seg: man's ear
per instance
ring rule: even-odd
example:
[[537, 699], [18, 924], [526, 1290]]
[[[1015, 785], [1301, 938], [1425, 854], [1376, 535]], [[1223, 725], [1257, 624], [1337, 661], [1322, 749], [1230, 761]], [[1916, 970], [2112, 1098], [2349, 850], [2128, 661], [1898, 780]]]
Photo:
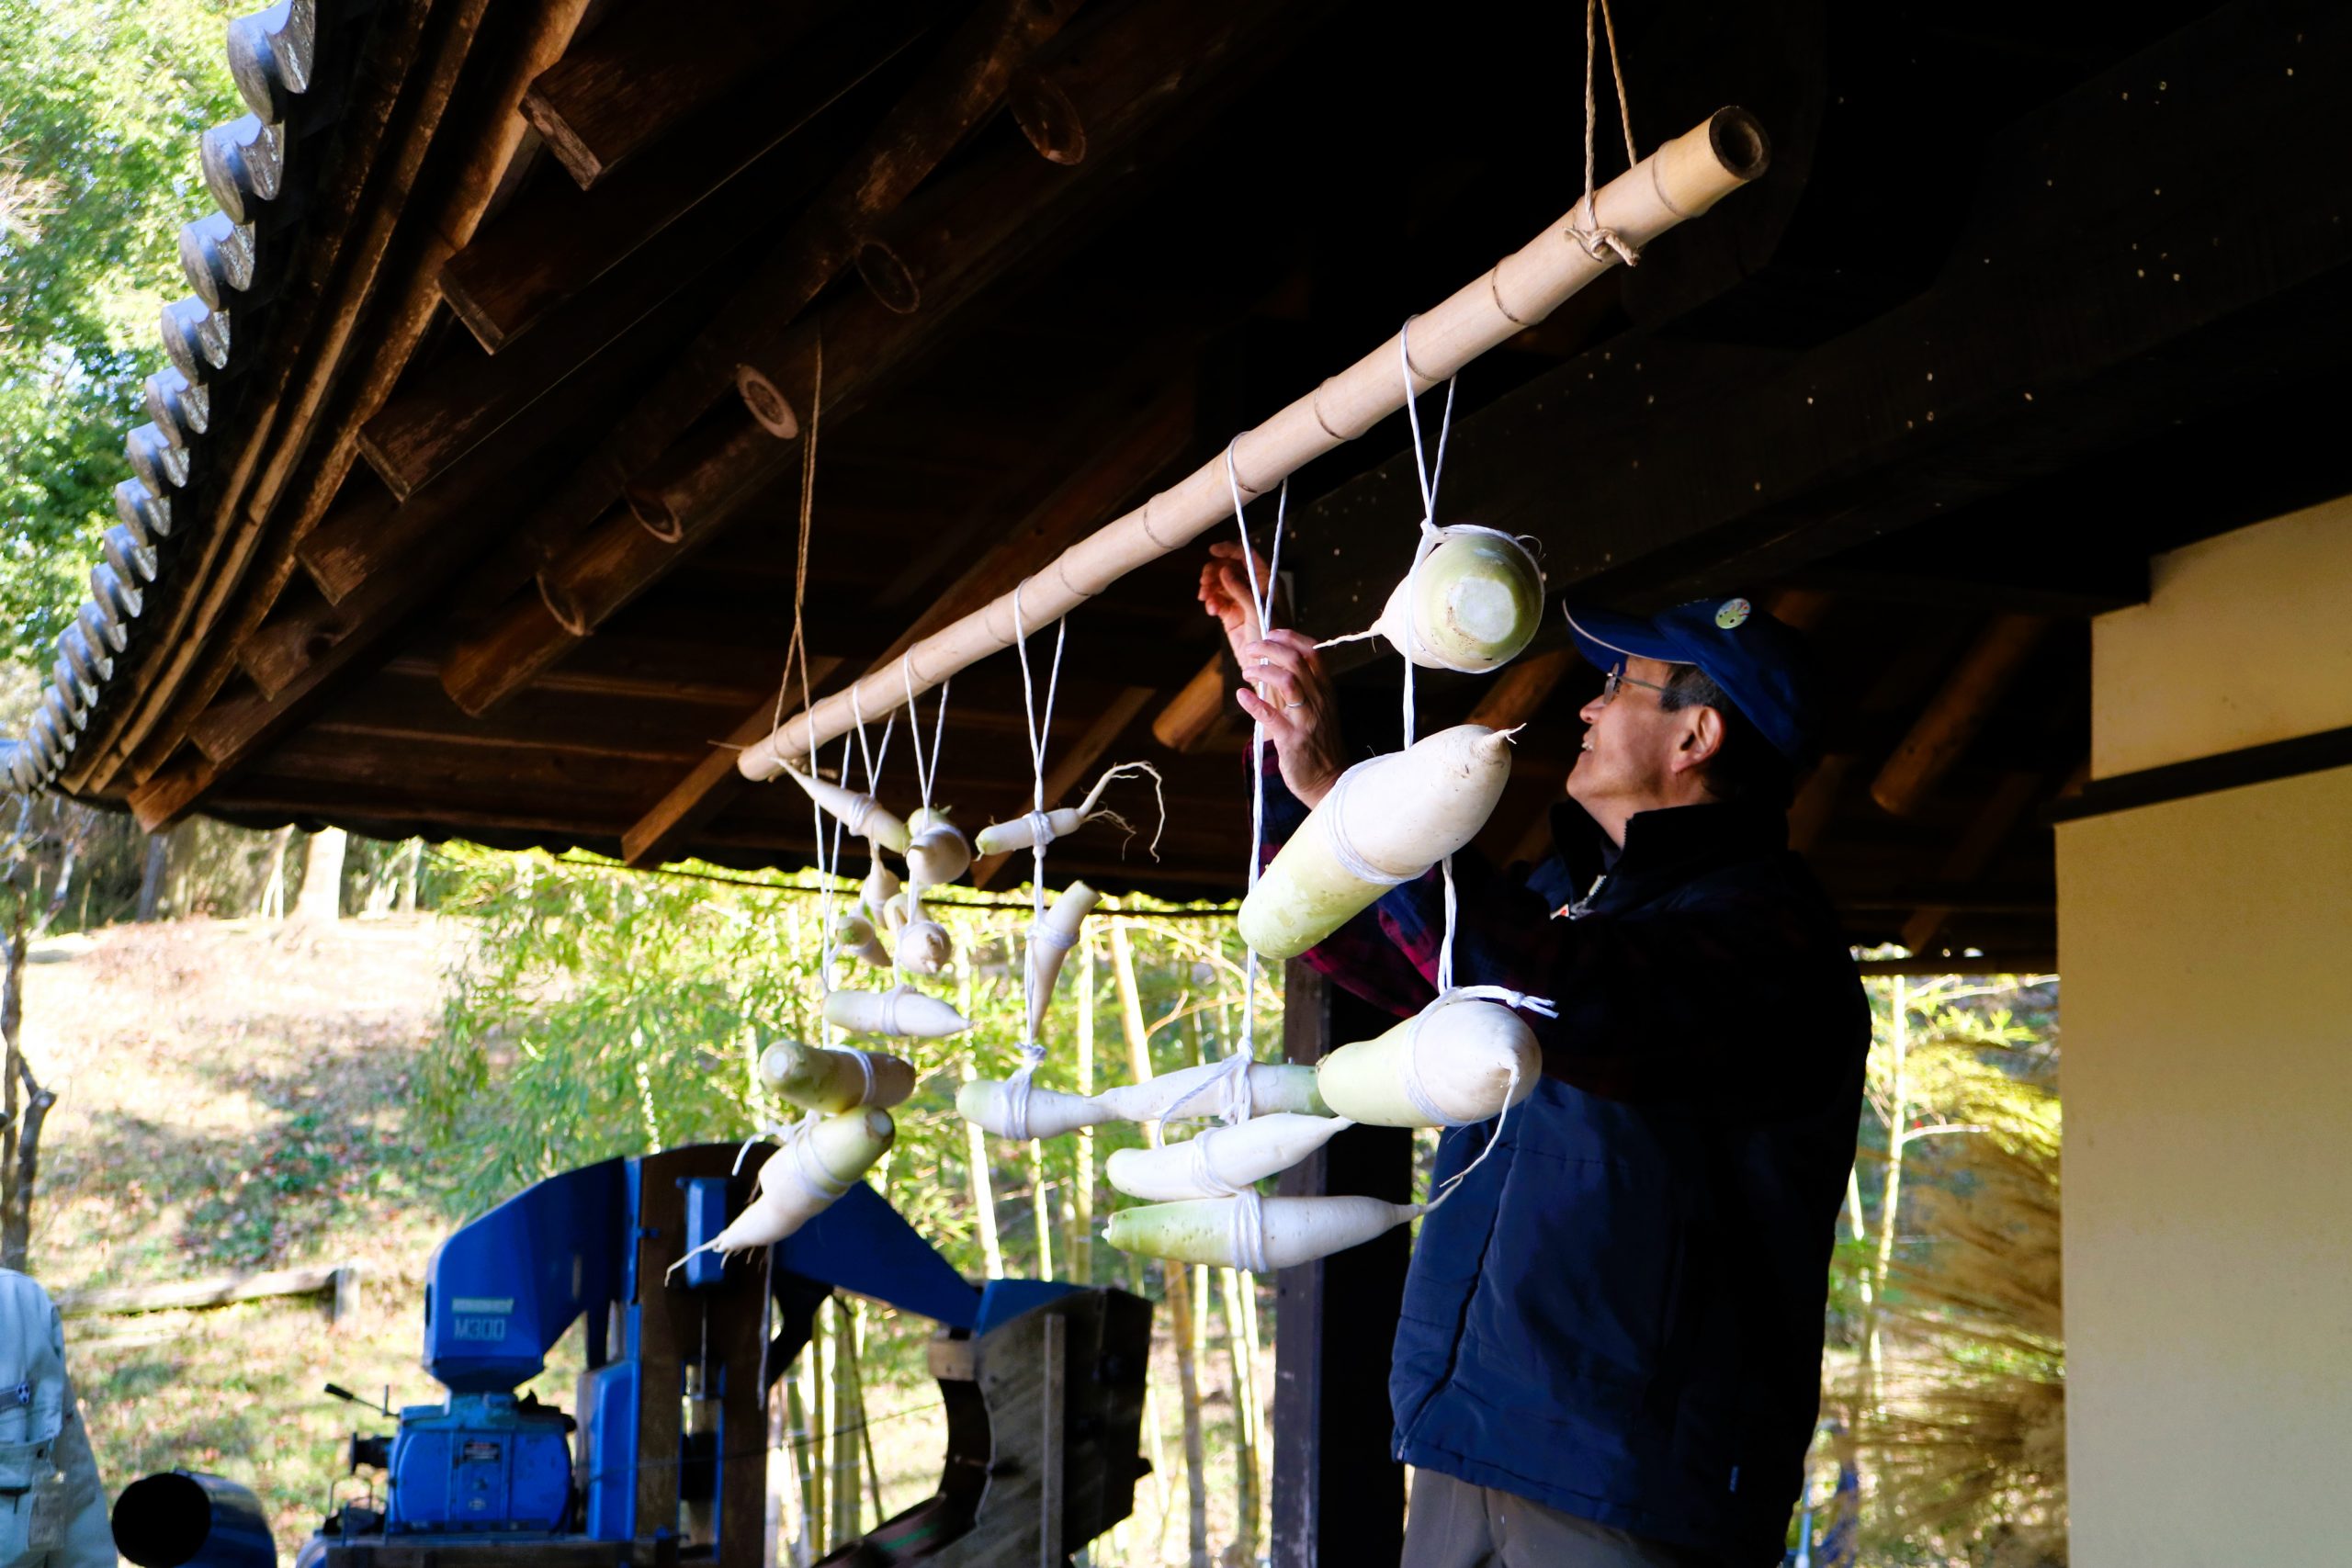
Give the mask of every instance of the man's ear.
[[1702, 766], [1719, 751], [1725, 735], [1724, 719], [1714, 707], [1702, 705], [1687, 710], [1689, 721], [1671, 765], [1677, 773]]

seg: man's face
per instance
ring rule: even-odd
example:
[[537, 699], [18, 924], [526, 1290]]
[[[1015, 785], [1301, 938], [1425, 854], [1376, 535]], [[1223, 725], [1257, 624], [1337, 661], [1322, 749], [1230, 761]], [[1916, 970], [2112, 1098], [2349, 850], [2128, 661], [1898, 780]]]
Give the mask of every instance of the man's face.
[[1598, 694], [1579, 711], [1588, 730], [1566, 781], [1566, 794], [1597, 818], [1604, 820], [1660, 805], [1674, 783], [1676, 759], [1691, 727], [1692, 709], [1669, 714], [1661, 707], [1662, 692], [1652, 688], [1665, 685], [1677, 667], [1659, 660], [1629, 657], [1623, 663], [1623, 682], [1613, 697]]

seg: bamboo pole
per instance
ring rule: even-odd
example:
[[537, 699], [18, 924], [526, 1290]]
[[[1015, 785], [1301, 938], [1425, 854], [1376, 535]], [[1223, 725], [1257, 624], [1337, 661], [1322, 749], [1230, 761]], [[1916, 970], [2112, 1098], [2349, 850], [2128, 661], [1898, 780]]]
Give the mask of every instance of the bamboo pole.
[[1172, 1338], [1177, 1359], [1189, 1503], [1189, 1568], [1210, 1568], [1206, 1515], [1206, 1470], [1198, 1376], [1197, 1318], [1188, 1277], [1191, 1271], [1184, 1264], [1162, 1260], [1163, 1292], [1170, 1305]]
[[1248, 1283], [1238, 1269], [1221, 1269], [1221, 1318], [1227, 1353], [1236, 1435], [1235, 1464], [1237, 1519], [1236, 1548], [1241, 1562], [1255, 1562], [1260, 1511], [1259, 1457], [1261, 1449], [1261, 1415], [1257, 1404], [1255, 1371], [1250, 1359], [1250, 1337], [1243, 1321], [1243, 1298]]
[[[1094, 1213], [1094, 1156], [1091, 1128], [1078, 1130], [1071, 1210], [1072, 1217], [1068, 1250], [1069, 1279], [1082, 1287], [1092, 1285], [1091, 1239]], [[1080, 945], [1078, 987], [1076, 995], [1077, 1092], [1083, 1097], [1094, 1093], [1095, 988], [1094, 951], [1091, 933], [1082, 936]]]
[[1055, 1279], [1052, 1252], [1050, 1199], [1043, 1140], [1032, 1138], [1029, 1154], [1033, 1197], [1032, 1207], [1038, 1255], [1038, 1278], [1050, 1282]]
[[[1412, 388], [1417, 394], [1442, 382], [1472, 360], [1541, 321], [1616, 263], [1606, 246], [1596, 258], [1568, 232], [1578, 215], [1574, 211], [1409, 325]], [[1172, 552], [1232, 517], [1226, 455], [1220, 454], [1192, 475], [1064, 552], [1021, 588], [1023, 623], [1030, 632], [1048, 626], [1136, 568]], [[1640, 248], [1764, 172], [1770, 147], [1760, 125], [1744, 110], [1728, 107], [1657, 150], [1596, 193], [1596, 224]], [[916, 694], [1016, 641], [1012, 592], [909, 649], [902, 667], [868, 677], [815, 705], [740, 754], [737, 766], [748, 779], [770, 780], [791, 760], [849, 731], [860, 708], [868, 719], [897, 708]], [[1264, 494], [1310, 460], [1365, 434], [1405, 402], [1398, 342], [1394, 338], [1234, 441], [1228, 450], [1244, 497]]]
[[831, 1539], [837, 1542], [852, 1540], [861, 1534], [860, 1515], [861, 1494], [860, 1449], [853, 1430], [861, 1424], [862, 1395], [857, 1369], [855, 1308], [838, 1292], [832, 1298], [834, 1326], [833, 1381], [834, 1433], [831, 1438]]
[[810, 1413], [803, 1386], [813, 1360], [812, 1347], [804, 1347], [800, 1363], [783, 1381], [786, 1389], [791, 1457], [794, 1472], [797, 1524], [792, 1556], [797, 1568], [808, 1568], [815, 1556], [814, 1532], [809, 1525], [815, 1502], [814, 1480], [809, 1461], [809, 1444], [813, 1438]]

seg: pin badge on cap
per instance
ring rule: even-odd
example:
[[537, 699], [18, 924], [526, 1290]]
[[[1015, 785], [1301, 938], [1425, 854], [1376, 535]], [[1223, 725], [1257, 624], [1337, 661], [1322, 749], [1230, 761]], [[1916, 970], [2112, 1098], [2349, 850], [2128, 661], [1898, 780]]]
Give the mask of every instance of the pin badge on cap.
[[1746, 598], [1734, 598], [1724, 602], [1714, 614], [1715, 624], [1723, 630], [1732, 630], [1745, 623], [1751, 614], [1751, 604]]

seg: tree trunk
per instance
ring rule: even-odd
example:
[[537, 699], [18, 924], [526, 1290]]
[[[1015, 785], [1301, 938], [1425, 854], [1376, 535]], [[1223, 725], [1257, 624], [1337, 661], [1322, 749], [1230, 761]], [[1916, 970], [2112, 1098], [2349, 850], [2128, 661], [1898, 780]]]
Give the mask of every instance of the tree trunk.
[[855, 1309], [838, 1292], [833, 1297], [833, 1375], [831, 1488], [832, 1504], [831, 1538], [834, 1542], [847, 1542], [860, 1535], [861, 1481], [859, 1461], [861, 1450], [854, 1429], [862, 1425], [862, 1395], [857, 1369]]
[[1033, 1194], [1033, 1213], [1038, 1255], [1038, 1278], [1046, 1281], [1054, 1280], [1051, 1238], [1050, 1187], [1046, 1172], [1044, 1143], [1039, 1139], [1031, 1139], [1029, 1156]]
[[296, 830], [290, 823], [273, 832], [270, 857], [259, 892], [255, 914], [258, 919], [274, 920], [285, 918], [285, 873], [288, 847]]
[[786, 1391], [789, 1433], [788, 1450], [793, 1469], [794, 1492], [797, 1502], [797, 1529], [791, 1554], [795, 1568], [808, 1568], [816, 1557], [816, 1529], [812, 1522], [816, 1497], [810, 1454], [814, 1428], [802, 1386], [814, 1358], [814, 1336], [801, 1352], [802, 1361], [780, 1380]]
[[298, 920], [332, 923], [340, 918], [341, 889], [347, 841], [345, 830], [329, 827], [312, 837], [303, 880], [293, 914]]
[[27, 1272], [32, 1203], [38, 1178], [40, 1135], [47, 1112], [57, 1098], [39, 1083], [20, 1051], [19, 1033], [22, 1013], [22, 978], [28, 943], [22, 906], [18, 905], [8, 951], [5, 980], [0, 980], [0, 1041], [5, 1041], [5, 1063], [0, 1065], [7, 1081], [4, 1103], [8, 1118], [5, 1139], [0, 1141], [0, 1179], [6, 1182], [5, 1192], [0, 1192], [0, 1266]]
[[1207, 1497], [1205, 1456], [1197, 1372], [1196, 1322], [1188, 1276], [1191, 1271], [1184, 1264], [1162, 1261], [1163, 1292], [1170, 1307], [1171, 1333], [1177, 1358], [1189, 1503], [1189, 1568], [1211, 1568], [1206, 1516]]
[[157, 919], [162, 912], [169, 864], [170, 836], [168, 832], [148, 836], [142, 878], [136, 908], [136, 919], [141, 923]]
[[1227, 1560], [1241, 1565], [1255, 1563], [1260, 1507], [1259, 1457], [1261, 1450], [1260, 1417], [1250, 1332], [1244, 1322], [1245, 1292], [1255, 1294], [1249, 1277], [1237, 1269], [1220, 1269], [1222, 1320], [1229, 1365], [1236, 1438], [1235, 1454], [1237, 1531]]
[[413, 915], [415, 911], [422, 855], [424, 851], [424, 840], [421, 837], [410, 840], [401, 875], [398, 908], [402, 915]]

